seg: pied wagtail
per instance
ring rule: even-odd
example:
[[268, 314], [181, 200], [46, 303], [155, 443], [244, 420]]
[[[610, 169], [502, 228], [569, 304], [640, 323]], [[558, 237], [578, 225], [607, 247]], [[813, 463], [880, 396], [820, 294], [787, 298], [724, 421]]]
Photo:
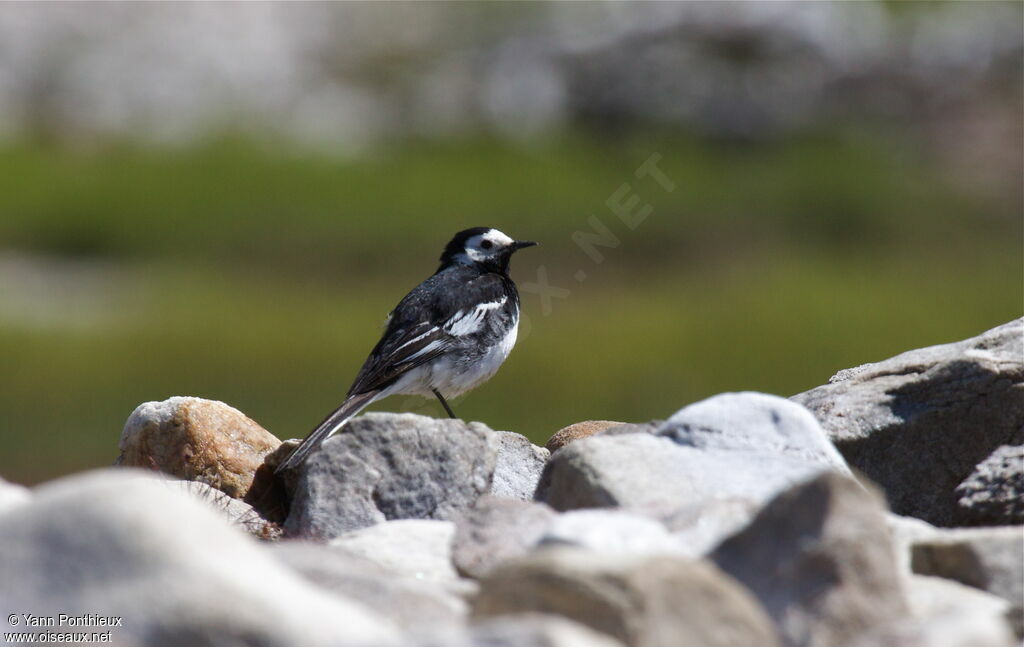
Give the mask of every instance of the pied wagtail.
[[453, 398], [474, 388], [491, 378], [510, 353], [516, 341], [519, 318], [519, 295], [508, 273], [510, 258], [514, 251], [537, 244], [529, 241], [516, 241], [494, 228], [477, 227], [458, 232], [444, 249], [438, 270], [404, 297], [388, 316], [385, 332], [363, 365], [341, 406], [325, 418], [276, 469], [278, 473], [301, 464], [310, 453], [360, 411], [373, 402], [394, 394], [409, 394], [437, 398], [450, 417], [456, 417], [444, 397]]

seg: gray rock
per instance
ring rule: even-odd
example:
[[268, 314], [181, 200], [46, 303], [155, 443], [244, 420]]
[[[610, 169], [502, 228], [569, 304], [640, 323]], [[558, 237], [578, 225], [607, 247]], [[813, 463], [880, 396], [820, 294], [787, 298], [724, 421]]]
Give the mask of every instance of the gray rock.
[[[826, 385], [792, 397], [815, 414], [848, 462], [884, 488], [893, 512], [921, 518], [944, 527], [971, 518], [961, 507], [961, 499], [968, 495], [967, 510], [980, 503], [969, 496], [978, 490], [971, 486], [959, 494], [957, 489], [999, 446], [1024, 446], [1024, 319], [1018, 319], [968, 340], [910, 351], [883, 361], [839, 372]], [[1008, 490], [998, 481], [980, 488], [993, 494], [978, 516], [987, 523], [1021, 523], [1019, 498], [1006, 501], [1006, 506], [999, 506], [1000, 493]]]
[[662, 523], [650, 517], [618, 510], [598, 509], [577, 510], [556, 514], [547, 505], [485, 496], [473, 509], [462, 514], [456, 520], [457, 527], [453, 559], [459, 571], [471, 577], [480, 578], [505, 561], [525, 555], [537, 547], [571, 546], [611, 555], [651, 556], [656, 555], [689, 555], [680, 540], [668, 532]]
[[781, 490], [821, 472], [823, 468], [820, 464], [768, 453], [706, 449], [678, 445], [669, 438], [642, 433], [632, 433], [621, 435], [597, 435], [575, 441], [554, 453], [545, 467], [535, 497], [558, 510], [599, 507], [621, 507], [639, 510], [668, 510], [718, 499], [744, 499], [756, 503], [763, 502]]
[[541, 537], [556, 515], [547, 505], [512, 499], [485, 496], [478, 500], [474, 507], [455, 516], [456, 530], [453, 546], [453, 562], [460, 573], [475, 578], [480, 578], [501, 562], [524, 555], [539, 542]]
[[315, 585], [350, 600], [357, 600], [409, 632], [414, 633], [461, 627], [468, 614], [468, 603], [438, 583], [397, 574], [371, 559], [317, 543], [298, 541], [284, 541], [270, 546], [271, 555]]
[[412, 578], [359, 553], [320, 542], [290, 539], [265, 545], [270, 555], [312, 582], [332, 590], [334, 584], [345, 578], [358, 578], [397, 579], [404, 577]]
[[498, 431], [498, 450], [491, 491], [492, 495], [528, 501], [532, 500], [536, 486], [546, 461], [550, 454], [549, 450], [535, 446], [524, 436], [512, 432]]
[[942, 578], [915, 576], [907, 583], [913, 615], [889, 624], [879, 626], [865, 632], [843, 647], [1012, 647], [1018, 644], [1001, 614], [1007, 605], [1004, 600]]
[[686, 555], [683, 545], [660, 523], [648, 517], [619, 510], [591, 509], [565, 512], [553, 519], [539, 539], [538, 545], [565, 545], [578, 547], [605, 554], [644, 556], [663, 555]]
[[943, 530], [932, 535], [919, 538], [911, 543], [911, 567], [916, 574], [947, 578], [1001, 597], [1011, 604], [1010, 617], [1018, 634], [1023, 631], [1024, 601], [1024, 527], [991, 527]]
[[943, 531], [923, 520], [887, 513], [886, 518], [896, 555], [898, 568], [901, 575], [908, 578], [912, 575], [911, 562], [911, 545], [923, 539], [931, 538]]
[[881, 625], [866, 632], [845, 647], [1011, 647], [1017, 643], [1007, 621], [1010, 604], [1001, 598], [944, 578], [915, 575], [908, 575], [905, 586], [911, 615], [888, 624]]
[[417, 642], [415, 647], [623, 647], [621, 642], [578, 623], [556, 616], [540, 614], [521, 614], [488, 619], [475, 624], [470, 628]]
[[955, 488], [954, 494], [957, 498], [953, 519], [957, 525], [1007, 525], [1024, 523], [1024, 445], [1002, 445], [976, 466], [972, 473]]
[[1006, 629], [1000, 629], [997, 635], [977, 626], [977, 618], [957, 614], [923, 622], [913, 619], [907, 619], [898, 623], [878, 627], [862, 634], [856, 640], [843, 647], [1014, 647], [1011, 642], [1006, 642]]
[[25, 487], [18, 484], [12, 483], [0, 478], [0, 514], [7, 512], [27, 503], [31, 498], [30, 491]]
[[747, 586], [760, 599], [788, 645], [806, 647], [828, 647], [844, 645], [868, 630], [900, 619], [908, 613], [880, 495], [863, 488], [850, 478], [833, 473], [826, 473], [784, 492], [766, 505], [746, 529], [722, 543], [710, 556], [721, 568]]
[[[1011, 627], [1018, 638], [1024, 637], [1024, 616], [1021, 601], [1024, 576], [1021, 551], [1024, 544], [1024, 529], [1017, 527], [964, 528], [958, 529], [938, 528], [919, 519], [889, 514], [887, 519], [897, 553], [898, 569], [907, 586], [916, 585], [924, 600], [933, 589], [940, 598], [944, 590], [954, 593], [967, 586], [997, 594], [982, 596], [1002, 601], [998, 615]], [[964, 627], [952, 626], [948, 636], [971, 635]], [[946, 589], [928, 583], [938, 579], [951, 583]], [[937, 621], [948, 615], [937, 611], [934, 615]]]
[[536, 614], [524, 614], [519, 616], [497, 618], [475, 624], [472, 629], [473, 647], [621, 647], [622, 643], [608, 636], [575, 622], [555, 616]]
[[360, 604], [320, 591], [270, 557], [263, 546], [230, 526], [217, 512], [146, 474], [126, 469], [113, 469], [69, 477], [36, 488], [33, 504], [9, 511], [0, 525], [0, 600], [19, 613], [121, 616], [124, 626], [111, 629], [113, 643], [154, 646], [258, 644], [262, 646], [319, 645], [396, 645], [399, 632], [389, 621]]
[[[1009, 605], [1005, 600], [946, 579], [922, 576], [912, 576], [908, 583], [907, 590], [913, 620], [907, 624], [908, 634], [918, 640], [905, 644], [932, 647], [1011, 647], [1014, 643], [1014, 637], [1006, 618]], [[863, 647], [871, 647], [879, 643], [862, 642]]]
[[807, 410], [780, 397], [756, 393], [720, 394], [686, 407], [656, 429], [651, 425], [621, 425], [563, 447], [549, 459], [534, 497], [560, 510], [590, 507], [623, 507], [668, 513], [671, 509], [704, 504], [717, 499], [740, 499], [756, 506], [785, 488], [827, 469], [848, 472], [844, 462]]
[[754, 517], [759, 510], [759, 506], [748, 500], [740, 498], [727, 499], [719, 498], [681, 507], [659, 517], [672, 534], [685, 553], [693, 557], [703, 557], [725, 539], [731, 536], [746, 526]]
[[530, 612], [556, 614], [586, 625], [635, 647], [765, 646], [779, 645], [778, 638], [770, 620], [750, 594], [707, 562], [671, 557], [641, 558], [606, 555], [578, 549], [561, 548], [537, 551], [525, 557], [499, 566], [482, 581], [480, 593], [474, 601], [473, 614], [478, 618]]
[[328, 539], [349, 531], [390, 520], [405, 519], [449, 519], [456, 511], [470, 507], [481, 495], [490, 491], [499, 442], [496, 434], [480, 422], [466, 423], [460, 420], [436, 419], [410, 414], [369, 413], [350, 421], [344, 431], [327, 440], [302, 466], [285, 526], [286, 533], [291, 536]]
[[720, 394], [688, 406], [671, 416], [655, 434], [670, 438], [679, 445], [708, 450], [719, 450], [790, 457], [794, 459], [823, 466], [848, 475], [850, 471], [843, 458], [829, 440], [825, 432], [807, 409], [782, 397], [754, 392]]
[[367, 559], [392, 572], [417, 579], [437, 581], [455, 580], [459, 577], [452, 564], [452, 544], [455, 532], [455, 523], [447, 521], [411, 519], [391, 521], [346, 533], [330, 541], [330, 546]]
[[915, 618], [924, 619], [935, 618], [948, 613], [960, 611], [970, 616], [988, 615], [1003, 619], [1009, 608], [1009, 602], [999, 597], [942, 577], [913, 575], [908, 579], [907, 596], [911, 613]]

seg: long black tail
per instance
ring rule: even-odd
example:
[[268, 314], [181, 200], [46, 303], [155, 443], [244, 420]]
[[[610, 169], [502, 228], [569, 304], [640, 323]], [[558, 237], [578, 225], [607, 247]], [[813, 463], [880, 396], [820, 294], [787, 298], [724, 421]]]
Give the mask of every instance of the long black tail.
[[342, 405], [325, 418], [295, 449], [288, 457], [277, 466], [275, 473], [281, 473], [286, 470], [291, 469], [301, 464], [311, 452], [317, 448], [326, 439], [341, 428], [346, 422], [374, 400], [380, 391], [373, 391], [366, 393], [356, 394], [347, 398]]

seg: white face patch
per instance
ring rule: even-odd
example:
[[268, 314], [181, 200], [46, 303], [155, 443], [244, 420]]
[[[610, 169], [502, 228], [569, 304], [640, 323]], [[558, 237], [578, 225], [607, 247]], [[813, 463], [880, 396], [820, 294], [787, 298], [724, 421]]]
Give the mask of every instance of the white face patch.
[[514, 240], [498, 230], [494, 229], [490, 229], [486, 233], [469, 238], [466, 243], [465, 250], [465, 254], [471, 261], [478, 262], [487, 260], [496, 256], [513, 244]]

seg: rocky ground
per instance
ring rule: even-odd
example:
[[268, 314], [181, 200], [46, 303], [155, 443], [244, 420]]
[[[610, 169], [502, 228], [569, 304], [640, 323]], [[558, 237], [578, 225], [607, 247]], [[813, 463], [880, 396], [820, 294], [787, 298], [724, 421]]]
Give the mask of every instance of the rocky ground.
[[[355, 419], [298, 470], [276, 479], [273, 468], [295, 441], [282, 443], [240, 412], [220, 402], [182, 397], [140, 405], [124, 425], [117, 467], [62, 478], [29, 490], [0, 480], [0, 607], [7, 615], [5, 631], [92, 633], [120, 645], [333, 645], [379, 647], [772, 647], [1002, 647], [1021, 641], [1024, 567], [1024, 318], [962, 342], [911, 351], [885, 361], [842, 371], [826, 385], [788, 399], [760, 393], [726, 393], [686, 406], [666, 420], [639, 424], [589, 420], [556, 432], [544, 449], [517, 434], [470, 422], [374, 412]], [[64, 642], [87, 642], [95, 636], [73, 634]]]

